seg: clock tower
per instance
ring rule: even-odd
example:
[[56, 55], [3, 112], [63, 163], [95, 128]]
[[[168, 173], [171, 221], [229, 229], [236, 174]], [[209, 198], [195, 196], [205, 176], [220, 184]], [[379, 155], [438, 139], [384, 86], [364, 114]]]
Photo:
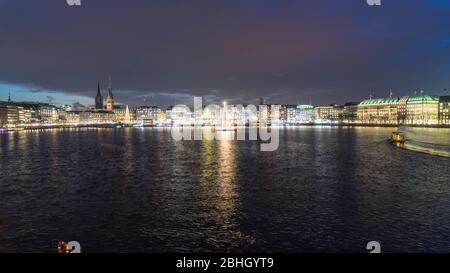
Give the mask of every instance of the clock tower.
[[112, 91], [111, 78], [109, 80], [108, 95], [106, 99], [106, 107], [107, 111], [108, 111], [112, 112], [114, 107], [114, 100]]

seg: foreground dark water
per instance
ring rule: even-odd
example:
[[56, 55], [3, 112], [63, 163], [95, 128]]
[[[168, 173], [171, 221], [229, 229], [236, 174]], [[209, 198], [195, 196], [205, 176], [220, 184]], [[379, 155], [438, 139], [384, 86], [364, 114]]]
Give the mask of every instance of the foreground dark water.
[[173, 142], [169, 131], [162, 129], [95, 129], [32, 131], [0, 135], [0, 252], [55, 252], [57, 240], [78, 240], [81, 244], [84, 252], [246, 252], [366, 252], [365, 248], [367, 241], [381, 241], [383, 252], [450, 252], [450, 159], [393, 147], [386, 140], [393, 129], [383, 128], [320, 128], [306, 127], [282, 130], [280, 137], [280, 148], [275, 152], [259, 152], [259, 143], [247, 141], [191, 141]]

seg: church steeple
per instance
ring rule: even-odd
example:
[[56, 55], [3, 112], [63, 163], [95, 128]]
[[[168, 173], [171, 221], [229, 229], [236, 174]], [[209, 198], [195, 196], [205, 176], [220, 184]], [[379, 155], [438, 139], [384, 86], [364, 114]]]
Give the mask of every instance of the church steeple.
[[97, 96], [96, 94], [95, 101], [95, 108], [101, 110], [99, 109], [103, 109], [103, 98], [101, 94], [100, 88], [100, 84], [98, 82]]
[[108, 93], [109, 98], [110, 97], [113, 98], [112, 88], [111, 77], [109, 77]]
[[114, 105], [114, 100], [112, 91], [111, 76], [109, 79], [108, 95], [106, 101], [107, 112], [108, 111], [113, 111]]
[[8, 94], [8, 103], [12, 102], [11, 101], [10, 91]]

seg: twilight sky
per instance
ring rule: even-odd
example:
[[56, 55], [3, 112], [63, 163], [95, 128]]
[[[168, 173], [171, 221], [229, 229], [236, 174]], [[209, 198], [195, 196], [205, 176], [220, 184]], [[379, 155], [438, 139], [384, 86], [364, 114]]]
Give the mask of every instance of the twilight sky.
[[154, 105], [193, 102], [192, 95], [202, 95], [209, 101], [224, 100], [239, 103], [256, 103], [259, 97], [265, 96], [269, 103], [301, 103], [326, 104], [362, 100], [370, 95], [387, 97], [391, 88], [396, 95], [405, 95], [421, 89], [433, 94], [449, 94], [450, 82], [450, 0], [383, 0], [380, 7], [367, 6], [366, 0], [122, 0], [82, 0], [82, 7], [69, 7], [64, 0], [0, 0], [0, 100], [6, 100], [9, 92], [14, 100], [45, 100], [50, 95], [57, 104], [77, 102], [92, 105], [99, 80], [105, 97], [108, 78], [111, 74], [116, 101], [120, 103], [135, 105], [143, 104], [143, 98], [149, 97]]

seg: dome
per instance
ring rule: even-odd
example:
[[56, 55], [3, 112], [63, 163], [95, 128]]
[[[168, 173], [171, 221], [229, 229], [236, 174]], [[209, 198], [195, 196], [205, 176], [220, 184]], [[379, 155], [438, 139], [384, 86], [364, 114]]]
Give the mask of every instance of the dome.
[[432, 96], [424, 94], [420, 94], [422, 95], [418, 95], [409, 97], [408, 102], [409, 103], [418, 103], [435, 102], [439, 102], [439, 97], [437, 96]]

